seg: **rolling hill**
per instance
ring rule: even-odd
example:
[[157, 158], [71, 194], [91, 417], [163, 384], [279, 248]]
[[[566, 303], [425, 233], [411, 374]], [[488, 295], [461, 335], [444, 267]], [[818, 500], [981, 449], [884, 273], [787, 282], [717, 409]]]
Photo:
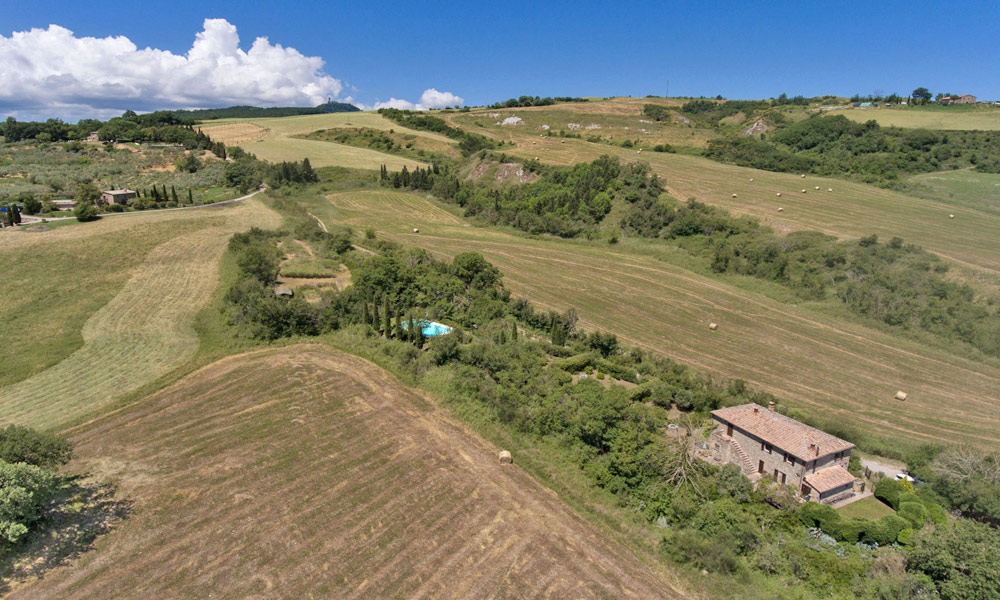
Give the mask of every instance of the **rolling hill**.
[[648, 566], [567, 509], [557, 497], [514, 466], [500, 465], [496, 449], [448, 418], [435, 405], [368, 362], [316, 345], [301, 345], [226, 358], [200, 370], [138, 404], [75, 429], [78, 457], [72, 468], [113, 479], [134, 503], [133, 515], [78, 560], [14, 589], [11, 598], [279, 598], [678, 598], [689, 597], [658, 567]]

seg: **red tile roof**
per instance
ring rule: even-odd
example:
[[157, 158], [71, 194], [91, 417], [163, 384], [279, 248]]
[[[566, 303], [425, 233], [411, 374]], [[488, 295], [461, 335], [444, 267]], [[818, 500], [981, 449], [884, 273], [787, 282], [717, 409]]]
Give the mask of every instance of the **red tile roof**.
[[841, 466], [836, 465], [808, 475], [804, 479], [807, 484], [821, 494], [834, 489], [853, 483], [856, 478]]
[[776, 412], [752, 403], [713, 410], [712, 415], [804, 461], [809, 461], [819, 457], [853, 448], [853, 444]]

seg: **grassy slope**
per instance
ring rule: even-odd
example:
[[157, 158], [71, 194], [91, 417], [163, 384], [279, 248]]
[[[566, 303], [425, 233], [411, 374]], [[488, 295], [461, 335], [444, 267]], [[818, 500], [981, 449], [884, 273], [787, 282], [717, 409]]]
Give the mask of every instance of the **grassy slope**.
[[[279, 118], [218, 120], [201, 129], [214, 138], [213, 129], [219, 134], [226, 130], [218, 128], [235, 123], [251, 123], [265, 129], [261, 141], [244, 141], [244, 135], [234, 139], [234, 143], [262, 159], [271, 161], [298, 160], [308, 157], [314, 167], [333, 166], [367, 169], [377, 169], [384, 163], [389, 169], [398, 170], [405, 166], [411, 169], [417, 166], [426, 166], [425, 163], [369, 149], [322, 141], [301, 139], [293, 137], [324, 129], [346, 127], [367, 127], [386, 130], [393, 129], [397, 132], [416, 135], [438, 142], [454, 143], [446, 137], [427, 132], [420, 132], [401, 127], [377, 114], [378, 113], [339, 113]], [[226, 142], [225, 134], [218, 138]]]
[[493, 447], [448, 419], [432, 404], [369, 363], [313, 344], [224, 359], [187, 377], [143, 402], [75, 432], [79, 458], [73, 467], [113, 478], [136, 504], [133, 516], [73, 565], [61, 567], [13, 591], [13, 598], [246, 597], [554, 598], [677, 597], [684, 595], [660, 574], [599, 533], [518, 468], [500, 465]]
[[877, 232], [883, 239], [899, 236], [953, 261], [1000, 274], [1000, 216], [838, 179], [769, 172], [717, 163], [701, 157], [637, 151], [579, 140], [527, 136], [516, 134], [507, 134], [518, 146], [505, 152], [524, 157], [539, 157], [545, 163], [566, 165], [591, 160], [603, 154], [616, 155], [627, 161], [644, 160], [663, 178], [672, 195], [682, 200], [693, 197], [738, 213], [756, 217], [779, 232], [798, 230], [819, 230], [846, 240]]
[[[309, 210], [324, 220], [377, 228], [382, 235], [447, 256], [466, 250], [479, 251], [503, 270], [508, 287], [542, 305], [562, 310], [575, 306], [586, 328], [615, 332], [628, 341], [718, 375], [742, 378], [818, 415], [846, 421], [876, 435], [904, 435], [920, 441], [961, 441], [1000, 446], [1000, 415], [996, 408], [1000, 368], [972, 361], [809, 310], [807, 306], [791, 306], [692, 272], [655, 257], [659, 251], [639, 241], [617, 247], [547, 239], [534, 240], [491, 229], [476, 228], [420, 195], [378, 191], [333, 193], [328, 205], [312, 205]], [[905, 405], [890, 400], [898, 388], [911, 392]], [[708, 322], [720, 322], [719, 332], [708, 332]]]
[[922, 107], [866, 109], [847, 109], [828, 113], [836, 115], [841, 114], [854, 121], [863, 122], [874, 119], [882, 126], [893, 126], [907, 128], [920, 128], [942, 130], [1000, 130], [1000, 108], [978, 107]]
[[917, 175], [911, 178], [910, 183], [914, 185], [911, 193], [918, 196], [956, 206], [969, 208], [1000, 217], [1000, 174], [981, 173], [968, 169], [963, 170], [929, 173]]
[[[110, 235], [97, 235], [98, 227], [83, 225], [74, 229], [75, 236], [54, 236], [55, 231], [39, 233], [0, 233], [0, 247], [6, 260], [17, 265], [16, 277], [0, 281], [0, 337], [5, 341], [0, 347], [0, 361], [5, 367], [0, 373], [0, 387], [28, 377], [63, 360], [83, 344], [82, 327], [89, 317], [118, 293], [129, 277], [155, 246], [186, 233], [190, 233], [209, 224], [189, 219], [182, 221], [155, 221], [120, 223], [129, 226]], [[32, 244], [16, 248], [8, 247], [12, 235], [31, 237]], [[52, 223], [77, 223], [70, 220]]]
[[865, 519], [876, 520], [886, 515], [895, 514], [895, 511], [890, 507], [884, 504], [873, 496], [865, 498], [838, 509], [841, 517], [846, 519], [851, 518], [861, 518]]
[[[218, 281], [218, 261], [230, 235], [254, 225], [266, 227], [278, 225], [279, 217], [254, 199], [233, 207], [163, 213], [145, 213], [105, 219], [96, 223], [48, 232], [52, 240], [68, 244], [77, 237], [104, 241], [139, 233], [128, 229], [144, 222], [179, 221], [205, 221], [205, 225], [171, 237], [148, 251], [140, 263], [133, 266], [123, 283], [120, 274], [107, 276], [121, 286], [113, 297], [91, 315], [75, 310], [64, 315], [75, 320], [72, 325], [58, 325], [52, 336], [61, 336], [66, 326], [72, 327], [86, 317], [81, 330], [82, 344], [62, 361], [26, 379], [0, 389], [0, 421], [52, 428], [75, 420], [160, 377], [191, 358], [198, 349], [198, 337], [193, 325], [199, 311], [209, 302]], [[69, 273], [54, 282], [52, 291], [73, 296], [83, 273]], [[26, 235], [11, 240], [11, 245], [29, 249], [38, 243]], [[83, 293], [94, 292], [107, 297], [113, 289], [108, 283], [98, 289], [84, 288]], [[52, 338], [46, 341], [64, 353], [73, 346]], [[53, 321], [64, 319], [60, 312], [48, 314]], [[96, 269], [112, 269], [115, 264], [95, 265]], [[21, 301], [32, 304], [30, 296]]]

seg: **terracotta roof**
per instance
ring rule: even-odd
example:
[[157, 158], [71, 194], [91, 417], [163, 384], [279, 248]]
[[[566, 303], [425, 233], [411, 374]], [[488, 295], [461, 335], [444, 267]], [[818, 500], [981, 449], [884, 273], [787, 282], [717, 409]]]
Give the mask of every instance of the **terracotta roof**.
[[821, 494], [834, 489], [853, 483], [856, 478], [841, 466], [836, 465], [808, 475], [804, 479], [807, 484]]
[[713, 410], [712, 415], [743, 430], [784, 451], [804, 461], [809, 461], [819, 457], [853, 448], [853, 444], [776, 412], [752, 403]]

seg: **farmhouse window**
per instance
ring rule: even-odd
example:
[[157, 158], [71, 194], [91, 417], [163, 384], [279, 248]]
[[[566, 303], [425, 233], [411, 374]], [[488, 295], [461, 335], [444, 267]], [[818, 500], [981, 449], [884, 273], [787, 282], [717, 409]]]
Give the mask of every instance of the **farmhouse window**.
[[763, 473], [765, 468], [764, 466], [764, 462], [763, 460], [759, 460], [758, 469], [758, 473]]
[[785, 484], [786, 480], [786, 475], [785, 473], [781, 473], [780, 476], [780, 480], [781, 484]]
[[727, 436], [732, 437], [733, 435], [733, 426], [732, 424], [728, 424], [727, 427]]

